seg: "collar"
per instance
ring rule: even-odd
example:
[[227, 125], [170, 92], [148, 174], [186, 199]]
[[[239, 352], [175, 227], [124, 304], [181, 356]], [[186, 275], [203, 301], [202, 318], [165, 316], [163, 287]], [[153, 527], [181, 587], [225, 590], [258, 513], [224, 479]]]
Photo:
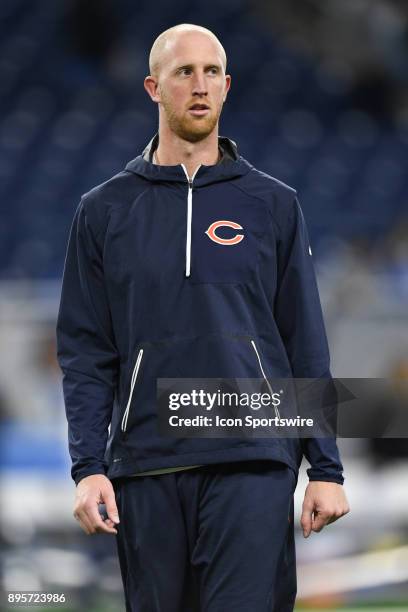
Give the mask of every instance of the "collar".
[[[223, 155], [221, 160], [216, 165], [200, 165], [194, 179], [194, 184], [198, 186], [202, 185], [231, 179], [235, 177], [245, 175], [254, 167], [238, 153], [237, 144], [232, 140], [226, 137], [218, 136], [218, 143]], [[126, 171], [139, 175], [148, 180], [155, 181], [167, 181], [186, 182], [186, 176], [181, 164], [167, 166], [154, 164], [152, 161], [153, 152], [157, 148], [159, 139], [158, 133], [155, 133], [140, 155], [133, 159], [126, 166]]]
[[[158, 133], [157, 132], [150, 141], [142, 153], [143, 159], [151, 163], [154, 163], [154, 154], [158, 147], [159, 141]], [[220, 154], [220, 158], [217, 163], [217, 165], [224, 162], [228, 159], [234, 160], [234, 156], [233, 154], [226, 145], [225, 138], [221, 137], [219, 139], [218, 147]], [[235, 145], [236, 149], [236, 143], [232, 143]]]

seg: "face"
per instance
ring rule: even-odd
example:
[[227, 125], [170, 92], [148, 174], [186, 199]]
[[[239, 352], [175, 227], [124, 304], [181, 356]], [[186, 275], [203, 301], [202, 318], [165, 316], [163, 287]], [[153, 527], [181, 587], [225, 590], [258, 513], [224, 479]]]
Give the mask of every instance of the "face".
[[222, 53], [217, 44], [208, 35], [197, 32], [186, 32], [170, 42], [163, 52], [156, 93], [160, 111], [160, 121], [166, 121], [170, 129], [180, 137], [191, 142], [197, 142], [208, 136], [217, 126], [227, 92], [230, 86], [231, 77], [225, 74], [222, 58]]

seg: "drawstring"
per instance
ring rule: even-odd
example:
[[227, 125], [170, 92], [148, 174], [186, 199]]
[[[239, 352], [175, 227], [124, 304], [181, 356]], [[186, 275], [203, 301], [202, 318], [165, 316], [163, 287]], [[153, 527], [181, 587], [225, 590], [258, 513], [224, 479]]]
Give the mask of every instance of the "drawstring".
[[187, 220], [186, 243], [186, 269], [185, 276], [188, 277], [190, 276], [191, 266], [191, 242], [192, 220], [192, 194], [193, 182], [194, 178], [198, 171], [201, 166], [201, 164], [198, 166], [190, 180], [185, 164], [181, 164], [186, 176], [189, 186], [188, 190], [187, 207]]

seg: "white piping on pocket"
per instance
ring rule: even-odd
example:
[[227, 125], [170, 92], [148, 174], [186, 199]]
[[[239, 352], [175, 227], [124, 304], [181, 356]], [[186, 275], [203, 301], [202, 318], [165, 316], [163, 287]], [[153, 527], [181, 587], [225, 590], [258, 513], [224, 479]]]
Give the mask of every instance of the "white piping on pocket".
[[139, 369], [143, 354], [143, 349], [140, 349], [137, 358], [132, 375], [130, 392], [128, 402], [122, 419], [121, 426], [122, 431], [125, 432], [126, 430], [129, 412], [135, 385]]
[[[262, 375], [265, 380], [269, 390], [271, 397], [272, 400], [273, 398], [273, 391], [264, 371], [260, 357], [260, 356], [255, 343], [254, 340], [250, 340], [253, 347], [257, 357], [259, 365]], [[274, 405], [275, 414], [278, 419], [281, 419], [280, 414], [277, 407]]]

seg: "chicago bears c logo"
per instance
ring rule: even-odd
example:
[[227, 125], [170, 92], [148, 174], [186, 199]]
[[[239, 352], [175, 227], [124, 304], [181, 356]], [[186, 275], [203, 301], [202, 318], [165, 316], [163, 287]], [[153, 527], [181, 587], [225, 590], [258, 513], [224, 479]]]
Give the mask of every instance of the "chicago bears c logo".
[[226, 245], [232, 245], [237, 244], [244, 239], [244, 234], [237, 234], [233, 237], [228, 239], [217, 236], [216, 231], [219, 227], [226, 226], [234, 229], [241, 230], [243, 229], [241, 225], [235, 222], [231, 221], [224, 220], [220, 220], [212, 223], [206, 231], [206, 233], [210, 239], [219, 244]]

